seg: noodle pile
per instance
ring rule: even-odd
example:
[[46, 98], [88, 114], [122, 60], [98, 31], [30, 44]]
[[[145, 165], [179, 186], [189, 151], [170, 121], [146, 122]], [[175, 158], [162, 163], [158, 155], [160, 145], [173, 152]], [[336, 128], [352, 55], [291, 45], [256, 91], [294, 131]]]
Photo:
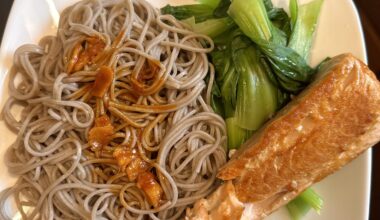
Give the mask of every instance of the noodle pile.
[[[9, 85], [10, 97], [5, 104], [2, 114], [8, 126], [18, 135], [16, 141], [7, 151], [5, 161], [11, 173], [20, 176], [16, 184], [0, 193], [0, 219], [11, 219], [5, 208], [7, 199], [14, 198], [22, 219], [143, 219], [148, 217], [154, 219], [177, 219], [183, 216], [184, 210], [198, 199], [206, 196], [218, 186], [215, 178], [217, 170], [226, 162], [226, 134], [224, 120], [212, 112], [209, 102], [214, 71], [205, 54], [213, 49], [213, 43], [208, 37], [192, 33], [171, 16], [161, 14], [144, 0], [84, 0], [63, 11], [56, 36], [48, 36], [42, 39], [38, 45], [24, 45], [15, 52]], [[163, 191], [159, 206], [153, 206], [135, 180], [131, 181], [125, 168], [115, 157], [115, 150], [133, 152], [146, 165]], [[114, 131], [105, 146], [92, 145], [89, 139], [96, 119], [106, 115]], [[109, 68], [114, 74], [105, 94], [95, 95], [94, 89], [101, 67]], [[22, 106], [21, 119], [15, 116], [12, 111], [18, 106]], [[94, 52], [88, 56], [77, 57], [86, 50]], [[204, 79], [209, 74], [207, 86]]]

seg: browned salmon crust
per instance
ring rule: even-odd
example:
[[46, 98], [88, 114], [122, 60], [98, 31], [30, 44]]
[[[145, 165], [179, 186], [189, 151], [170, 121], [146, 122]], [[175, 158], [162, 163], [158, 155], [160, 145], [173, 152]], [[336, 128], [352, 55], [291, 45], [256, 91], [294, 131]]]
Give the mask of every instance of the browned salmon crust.
[[[312, 184], [317, 182], [341, 168], [380, 140], [380, 83], [366, 65], [350, 54], [344, 54], [333, 58], [325, 64], [317, 75], [313, 83], [282, 110], [258, 132], [250, 139], [244, 145], [225, 166], [221, 168], [217, 176], [221, 179], [232, 181], [235, 191], [235, 196], [230, 189], [227, 195], [231, 197], [236, 196], [241, 203], [233, 203], [238, 207], [249, 205], [251, 210], [249, 219], [259, 219], [267, 215], [288, 202]], [[198, 219], [213, 219], [210, 214], [207, 218], [202, 217]], [[209, 213], [213, 213], [217, 209], [213, 208]], [[193, 215], [198, 211], [193, 210]]]
[[244, 144], [234, 157], [218, 172], [218, 177], [223, 180], [233, 180], [239, 200], [243, 202], [258, 202], [280, 194], [284, 194], [294, 191], [301, 191], [312, 184], [319, 181], [340, 168], [355, 158], [364, 151], [379, 141], [380, 137], [380, 84], [376, 77], [366, 65], [350, 54], [344, 54], [334, 58], [324, 65], [312, 84], [287, 106], [257, 134]]

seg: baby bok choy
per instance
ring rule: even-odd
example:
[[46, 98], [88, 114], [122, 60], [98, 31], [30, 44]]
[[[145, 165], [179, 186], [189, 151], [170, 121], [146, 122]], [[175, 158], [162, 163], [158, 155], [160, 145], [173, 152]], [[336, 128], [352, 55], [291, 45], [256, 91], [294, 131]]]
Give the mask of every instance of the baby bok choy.
[[246, 140], [251, 136], [254, 131], [260, 128], [265, 121], [275, 113], [279, 106], [279, 95], [280, 91], [272, 82], [268, 76], [264, 67], [261, 62], [261, 53], [257, 48], [246, 36], [242, 35], [237, 32], [225, 38], [225, 45], [211, 54], [212, 60], [216, 66], [217, 74], [216, 79], [217, 83], [213, 86], [220, 90], [220, 100], [213, 102], [214, 109], [219, 108], [214, 103], [220, 103], [223, 109], [219, 110], [225, 118], [227, 126], [229, 148], [238, 148]]
[[[290, 39], [286, 36], [288, 31], [284, 25], [281, 31], [276, 23], [271, 21], [267, 11], [269, 8], [274, 14], [270, 4], [264, 4], [264, 0], [233, 0], [228, 10], [228, 13], [242, 31], [254, 41], [265, 55], [272, 69], [276, 76], [279, 86], [291, 93], [297, 93], [305, 87], [310, 81], [315, 71], [307, 64], [306, 59], [311, 45], [312, 39], [322, 0], [317, 0], [306, 5], [299, 7], [296, 0], [292, 0], [290, 4], [290, 13], [294, 16], [290, 18], [291, 30]], [[275, 16], [272, 16], [274, 21]], [[289, 39], [284, 40], [284, 37]]]

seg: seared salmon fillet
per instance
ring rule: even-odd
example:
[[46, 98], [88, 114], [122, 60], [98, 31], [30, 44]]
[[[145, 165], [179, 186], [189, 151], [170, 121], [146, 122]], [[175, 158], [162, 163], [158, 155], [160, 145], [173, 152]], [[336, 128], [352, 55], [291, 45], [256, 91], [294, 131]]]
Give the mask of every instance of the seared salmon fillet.
[[[240, 214], [245, 218], [249, 212], [249, 219], [261, 219], [287, 203], [311, 185], [321, 180], [341, 168], [380, 140], [380, 84], [371, 70], [362, 62], [350, 54], [343, 54], [333, 58], [323, 65], [313, 81], [309, 86], [248, 140], [220, 170], [217, 177], [233, 185], [234, 191], [229, 186], [228, 197], [235, 197], [241, 203], [235, 202], [233, 206], [240, 210], [243, 206], [246, 210]], [[188, 211], [188, 219], [213, 219], [211, 214], [218, 208], [203, 206], [209, 215], [197, 216], [197, 210]], [[204, 199], [198, 203], [207, 204], [208, 200]], [[228, 217], [224, 219], [241, 219]], [[227, 187], [221, 185], [222, 189]], [[219, 200], [223, 200], [223, 195]]]

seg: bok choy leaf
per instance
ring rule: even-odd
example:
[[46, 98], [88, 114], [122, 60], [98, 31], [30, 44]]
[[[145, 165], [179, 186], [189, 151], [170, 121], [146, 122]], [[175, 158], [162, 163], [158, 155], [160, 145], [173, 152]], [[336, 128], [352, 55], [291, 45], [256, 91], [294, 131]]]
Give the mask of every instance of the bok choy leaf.
[[229, 7], [231, 3], [231, 1], [229, 0], [220, 0], [220, 1], [217, 7], [215, 8], [214, 13], [214, 17], [218, 18], [227, 17], [228, 17], [228, 13], [227, 12]]
[[[313, 37], [323, 0], [315, 0], [307, 4], [299, 6], [292, 6], [295, 8], [290, 7], [290, 11], [297, 10], [292, 13], [292, 18], [293, 22], [292, 33], [290, 37], [289, 46], [291, 48], [295, 51], [306, 60], [308, 59], [309, 51], [312, 44]], [[296, 0], [292, 0], [291, 2], [296, 2]], [[292, 3], [296, 5], [298, 3]]]
[[230, 18], [228, 17], [212, 19], [209, 19], [205, 21], [197, 23], [196, 22], [194, 17], [193, 17], [186, 19], [182, 21], [189, 25], [192, 30], [197, 33], [206, 35], [212, 38], [214, 38], [223, 33], [229, 30], [233, 27], [235, 26], [235, 25], [234, 21]]
[[[291, 48], [284, 45], [284, 35], [280, 34], [279, 30], [272, 22], [269, 18], [268, 13], [266, 9], [274, 10], [272, 5], [267, 2], [267, 0], [265, 5], [263, 0], [234, 0], [229, 8], [228, 13], [243, 32], [246, 35], [259, 46], [260, 50], [265, 54], [270, 65], [276, 75], [280, 86], [285, 90], [291, 93], [297, 93], [309, 83], [314, 72], [308, 65], [304, 58]], [[297, 25], [297, 20], [295, 23], [295, 28]], [[298, 26], [301, 27], [300, 23]]]
[[235, 114], [237, 126], [249, 130], [254, 131], [261, 127], [275, 112], [277, 109], [277, 89], [266, 74], [265, 70], [260, 61], [260, 52], [256, 47], [251, 44], [248, 44], [242, 40], [243, 36], [235, 39], [232, 44], [234, 62], [236, 69], [239, 74], [239, 78], [237, 90], [237, 97]]
[[237, 118], [233, 117], [226, 119], [227, 132], [228, 136], [228, 145], [229, 149], [235, 149], [239, 148], [252, 134], [254, 132], [240, 127], [237, 122]]
[[271, 24], [266, 11], [265, 6], [262, 0], [233, 0], [228, 10], [229, 16], [233, 19], [243, 32], [246, 36], [250, 37], [254, 42], [256, 38], [257, 39], [262, 39], [268, 41], [270, 41], [272, 37], [272, 29]]
[[209, 6], [213, 8], [216, 8], [219, 4], [221, 0], [197, 0], [197, 2], [201, 3], [199, 4], [204, 4]]
[[239, 31], [236, 31], [228, 36], [216, 39], [219, 43], [221, 49], [217, 50], [212, 53], [212, 60], [216, 67], [216, 81], [220, 89], [221, 98], [224, 108], [224, 118], [226, 119], [228, 138], [228, 144], [229, 148], [237, 148], [249, 138], [252, 133], [260, 127], [273, 115], [280, 105], [283, 100], [283, 96], [267, 74], [265, 66], [262, 63], [262, 54], [252, 42]]

